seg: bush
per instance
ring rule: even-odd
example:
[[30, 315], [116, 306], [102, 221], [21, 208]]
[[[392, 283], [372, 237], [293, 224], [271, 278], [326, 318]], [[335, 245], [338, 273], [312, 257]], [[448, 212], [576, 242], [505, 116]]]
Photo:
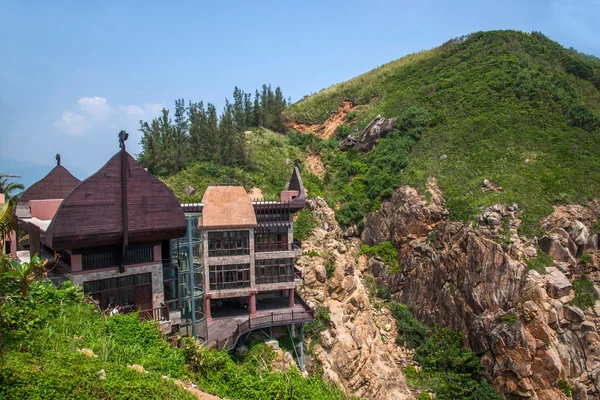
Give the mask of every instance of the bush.
[[510, 314], [509, 313], [502, 315], [501, 320], [501, 321], [512, 325], [516, 324], [517, 318], [514, 314]]
[[542, 274], [546, 273], [546, 268], [549, 267], [554, 266], [554, 261], [552, 257], [545, 253], [541, 249], [537, 248], [537, 254], [536, 258], [528, 259], [525, 262], [527, 266], [527, 270], [535, 270]]
[[306, 336], [314, 340], [319, 340], [319, 334], [323, 331], [327, 329], [330, 321], [330, 313], [328, 308], [324, 306], [318, 306], [315, 311], [315, 317], [314, 321], [305, 324], [304, 331]]
[[485, 379], [479, 358], [472, 351], [462, 348], [462, 334], [445, 328], [437, 328], [432, 330], [419, 322], [403, 304], [393, 304], [391, 309], [398, 326], [398, 342], [416, 350], [414, 357], [421, 367], [420, 372], [413, 366], [407, 367], [404, 372], [408, 385], [420, 389], [428, 389], [434, 392], [438, 399], [459, 399], [500, 400], [499, 396]]
[[329, 279], [333, 277], [335, 270], [335, 266], [333, 262], [329, 261], [328, 261], [325, 267], [327, 279]]
[[594, 282], [589, 279], [590, 278], [584, 276], [580, 278], [573, 281], [572, 286], [575, 293], [575, 297], [571, 302], [572, 304], [577, 306], [583, 310], [594, 306], [599, 297], [595, 289]]
[[572, 397], [574, 390], [574, 388], [569, 385], [568, 381], [564, 380], [559, 380], [557, 385], [565, 395], [565, 396], [570, 397]]
[[294, 239], [302, 241], [306, 239], [311, 235], [313, 230], [319, 226], [318, 222], [310, 212], [308, 209], [304, 209], [296, 214], [296, 216], [293, 227], [293, 231]]
[[369, 246], [365, 244], [361, 244], [361, 254], [366, 254], [380, 258], [389, 268], [389, 273], [396, 273], [400, 272], [400, 267], [398, 261], [398, 252], [390, 241], [386, 241], [374, 246]]

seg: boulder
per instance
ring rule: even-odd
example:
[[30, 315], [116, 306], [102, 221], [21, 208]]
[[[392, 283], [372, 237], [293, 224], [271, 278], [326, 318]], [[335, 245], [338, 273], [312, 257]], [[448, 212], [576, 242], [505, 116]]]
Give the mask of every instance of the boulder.
[[547, 270], [548, 272], [546, 276], [547, 280], [547, 293], [552, 297], [556, 299], [569, 295], [571, 291], [572, 286], [568, 278], [557, 268], [552, 267]]
[[355, 145], [355, 148], [363, 152], [367, 152], [373, 149], [379, 140], [385, 137], [395, 129], [396, 122], [397, 118], [391, 118], [387, 119], [379, 115], [365, 128], [365, 129]]
[[196, 194], [196, 189], [190, 186], [186, 186], [184, 189], [184, 193], [189, 196], [192, 196]]
[[564, 306], [564, 316], [568, 321], [575, 322], [579, 322], [584, 320], [585, 319], [585, 315], [583, 311], [578, 307], [574, 305], [569, 304]]
[[539, 241], [539, 245], [542, 250], [546, 253], [552, 257], [557, 261], [566, 262], [572, 265], [576, 265], [577, 261], [571, 253], [568, 247], [562, 244], [560, 238], [557, 234], [553, 234], [542, 237]]

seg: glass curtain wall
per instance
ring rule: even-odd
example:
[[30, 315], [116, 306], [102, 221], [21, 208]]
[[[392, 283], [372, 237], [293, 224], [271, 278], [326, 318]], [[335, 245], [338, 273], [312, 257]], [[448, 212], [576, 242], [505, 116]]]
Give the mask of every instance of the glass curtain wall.
[[188, 226], [186, 235], [182, 238], [172, 241], [172, 252], [177, 255], [179, 270], [179, 302], [181, 314], [180, 334], [192, 336], [207, 340], [207, 329], [206, 316], [204, 308], [204, 276], [203, 253], [202, 232], [198, 227], [198, 220], [201, 214], [197, 213], [190, 213], [185, 215]]

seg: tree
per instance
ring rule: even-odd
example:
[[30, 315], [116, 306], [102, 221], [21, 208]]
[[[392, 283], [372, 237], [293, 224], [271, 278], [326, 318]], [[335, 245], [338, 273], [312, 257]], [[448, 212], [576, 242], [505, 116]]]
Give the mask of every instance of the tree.
[[14, 215], [14, 210], [16, 206], [15, 202], [10, 202], [0, 205], [0, 243], [4, 243], [5, 240], [9, 239], [11, 233], [16, 227]]
[[19, 183], [11, 182], [6, 178], [2, 178], [0, 181], [0, 194], [4, 194], [6, 201], [10, 201], [12, 198], [16, 198], [21, 194], [19, 193], [13, 195], [12, 193], [16, 191], [20, 192], [24, 190], [24, 185]]

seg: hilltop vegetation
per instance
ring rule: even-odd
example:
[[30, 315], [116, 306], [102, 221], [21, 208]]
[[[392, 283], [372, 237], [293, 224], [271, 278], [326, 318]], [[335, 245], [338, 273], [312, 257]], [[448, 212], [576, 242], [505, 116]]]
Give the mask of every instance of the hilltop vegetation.
[[[320, 151], [328, 164], [328, 172], [321, 189], [338, 203], [342, 223], [357, 222], [396, 187], [405, 183], [423, 188], [428, 176], [436, 176], [448, 203], [452, 218], [464, 220], [471, 218], [484, 207], [496, 203], [518, 203], [523, 211], [524, 233], [534, 233], [540, 218], [550, 213], [553, 204], [582, 203], [596, 196], [600, 188], [600, 144], [597, 139], [600, 129], [600, 60], [564, 48], [539, 33], [528, 34], [514, 31], [493, 31], [476, 33], [450, 41], [437, 48], [402, 58], [349, 81], [324, 90], [293, 105], [284, 111], [284, 118], [304, 123], [322, 123], [345, 100], [351, 100], [356, 107], [352, 112], [352, 119], [345, 123], [350, 129], [338, 128], [342, 136], [357, 128], [359, 132], [377, 115], [404, 118], [397, 131], [379, 142], [375, 150], [368, 155], [352, 152], [341, 154], [336, 150]], [[501, 190], [481, 191], [481, 184], [484, 178], [499, 186]]]

